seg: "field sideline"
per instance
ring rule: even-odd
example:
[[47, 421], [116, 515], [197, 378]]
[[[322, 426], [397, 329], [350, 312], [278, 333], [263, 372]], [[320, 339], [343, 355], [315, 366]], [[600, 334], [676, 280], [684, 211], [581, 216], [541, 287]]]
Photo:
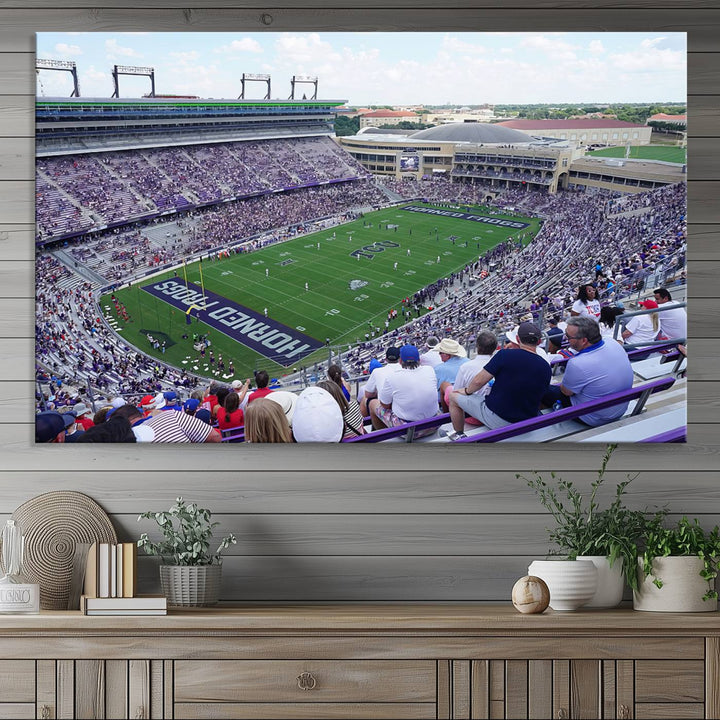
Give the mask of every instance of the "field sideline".
[[[278, 323], [294, 329], [324, 344], [349, 345], [365, 339], [365, 334], [375, 328], [384, 329], [388, 312], [394, 308], [399, 313], [391, 328], [404, 324], [402, 300], [441, 278], [449, 276], [510, 237], [528, 244], [540, 229], [540, 220], [474, 206], [454, 208], [411, 203], [374, 212], [348, 223], [251, 252], [187, 265], [116, 291], [116, 299], [125, 306], [130, 322], [118, 317], [109, 294], [101, 299], [101, 309], [122, 336], [145, 353], [199, 375], [222, 375], [193, 349], [193, 334], [209, 334], [214, 354], [234, 363], [236, 378], [245, 378], [260, 366], [275, 375], [294, 369], [281, 366], [202, 322], [202, 312], [187, 325], [185, 311], [141, 289], [166, 278], [194, 285]], [[406, 210], [411, 206], [455, 213], [466, 217], [447, 217]], [[494, 223], [502, 219], [528, 225], [522, 228], [506, 227], [476, 220], [479, 216]], [[297, 367], [310, 364], [327, 354], [321, 350], [298, 362]], [[153, 348], [147, 338], [148, 333], [166, 345], [164, 354]], [[226, 369], [224, 380], [230, 380]]]

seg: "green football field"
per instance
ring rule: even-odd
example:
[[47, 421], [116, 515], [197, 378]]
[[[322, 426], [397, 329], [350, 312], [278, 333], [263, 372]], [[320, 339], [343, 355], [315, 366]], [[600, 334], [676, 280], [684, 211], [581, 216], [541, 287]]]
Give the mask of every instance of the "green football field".
[[[426, 286], [457, 271], [509, 237], [528, 244], [540, 229], [539, 219], [502, 214], [488, 208], [462, 206], [456, 211], [529, 224], [521, 230], [460, 218], [435, 216], [408, 211], [402, 206], [369, 213], [353, 222], [247, 253], [187, 265], [115, 292], [117, 300], [125, 306], [130, 321], [118, 317], [109, 294], [101, 298], [101, 307], [120, 335], [144, 352], [193, 373], [208, 376], [215, 375], [229, 381], [229, 372], [220, 373], [209, 362], [209, 351], [204, 359], [193, 348], [193, 334], [208, 334], [214, 355], [222, 354], [226, 367], [232, 359], [236, 378], [249, 377], [254, 369], [265, 368], [274, 376], [293, 371], [293, 367], [282, 367], [194, 317], [188, 326], [185, 312], [141, 289], [165, 277], [194, 284], [265, 316], [292, 328], [331, 346], [350, 345], [363, 340], [373, 327], [383, 330], [389, 310], [399, 311], [390, 328], [404, 324], [402, 300]], [[322, 348], [299, 362], [294, 367], [307, 366], [328, 355]], [[147, 335], [165, 343], [165, 352], [152, 348]]]
[[[685, 148], [674, 146], [662, 146], [648, 145], [646, 146], [631, 146], [629, 158], [633, 159], [656, 160], [681, 164], [687, 162], [687, 152]], [[622, 158], [625, 157], [626, 147], [621, 147], [612, 147], [590, 152], [587, 155]]]

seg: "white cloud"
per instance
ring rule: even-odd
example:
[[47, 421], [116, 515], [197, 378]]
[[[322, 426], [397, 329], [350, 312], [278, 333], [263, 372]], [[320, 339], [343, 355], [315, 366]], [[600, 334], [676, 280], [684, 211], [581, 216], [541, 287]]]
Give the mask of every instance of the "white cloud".
[[182, 65], [187, 65], [194, 64], [199, 58], [201, 54], [197, 51], [186, 51], [184, 52], [173, 52], [169, 53], [169, 57], [175, 62]]
[[652, 48], [667, 38], [663, 36], [656, 38], [650, 39], [646, 39], [641, 42], [641, 48]]
[[440, 46], [442, 50], [445, 50], [451, 53], [471, 55], [476, 54], [483, 54], [487, 52], [487, 48], [480, 44], [467, 42], [455, 36], [445, 35]]
[[55, 46], [55, 51], [59, 53], [64, 56], [78, 56], [83, 54], [83, 50], [79, 46], [75, 45], [69, 45], [64, 43], [60, 43]]
[[537, 50], [559, 61], [566, 62], [575, 60], [578, 46], [559, 40], [557, 36], [541, 35], [532, 35], [525, 38], [520, 42], [520, 46], [529, 50]]
[[143, 56], [132, 48], [120, 46], [115, 38], [105, 41], [105, 49], [107, 53], [108, 59], [113, 59], [117, 57], [123, 57], [140, 58]]
[[253, 38], [246, 37], [238, 40], [234, 40], [228, 45], [221, 46], [215, 50], [216, 53], [229, 54], [238, 53], [262, 53], [264, 48]]
[[667, 49], [663, 50], [650, 46], [640, 50], [610, 55], [609, 59], [611, 66], [630, 74], [639, 72], [657, 74], [664, 74], [669, 72], [678, 73], [686, 72], [686, 56], [685, 52]]
[[601, 40], [594, 40], [590, 42], [588, 48], [589, 52], [593, 54], [600, 54], [606, 51]]

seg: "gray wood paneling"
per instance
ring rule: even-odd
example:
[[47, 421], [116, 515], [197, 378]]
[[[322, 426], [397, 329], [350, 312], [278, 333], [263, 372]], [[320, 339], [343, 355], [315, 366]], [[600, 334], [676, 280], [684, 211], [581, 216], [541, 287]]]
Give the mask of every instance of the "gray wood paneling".
[[[33, 378], [33, 184], [34, 32], [43, 30], [108, 31], [404, 30], [621, 30], [688, 31], [689, 56], [690, 337], [689, 444], [658, 447], [622, 446], [614, 455], [608, 482], [621, 481], [627, 472], [642, 471], [631, 487], [630, 501], [637, 507], [668, 504], [675, 513], [688, 513], [714, 525], [720, 516], [718, 445], [720, 294], [717, 290], [720, 160], [720, 11], [711, 0], [638, 0], [620, 5], [614, 0], [578, 3], [573, 0], [541, 0], [531, 6], [520, 0], [468, 0], [451, 9], [433, 0], [370, 0], [359, 6], [349, 0], [319, 0], [308, 9], [288, 8], [285, 0], [235, 2], [200, 0], [189, 9], [172, 0], [132, 3], [125, 0], [77, 0], [63, 8], [63, 0], [0, 0], [0, 431], [0, 520], [30, 496], [56, 489], [73, 489], [93, 495], [108, 511], [125, 539], [135, 538], [143, 526], [135, 518], [142, 510], [167, 508], [177, 494], [210, 507], [222, 524], [218, 532], [234, 530], [240, 538], [224, 565], [224, 599], [241, 602], [346, 601], [507, 601], [512, 584], [547, 547], [543, 530], [549, 518], [515, 472], [534, 468], [553, 469], [585, 489], [594, 478], [601, 447], [513, 445], [469, 448], [437, 447], [151, 447], [32, 447], [31, 440]], [[158, 586], [155, 562], [145, 557], [140, 564], [142, 589], [149, 592]]]

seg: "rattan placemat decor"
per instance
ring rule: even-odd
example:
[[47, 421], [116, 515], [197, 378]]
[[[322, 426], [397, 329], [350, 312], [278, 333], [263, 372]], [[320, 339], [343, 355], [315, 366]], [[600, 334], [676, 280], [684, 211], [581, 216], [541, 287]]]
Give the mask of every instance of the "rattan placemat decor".
[[17, 508], [12, 516], [20, 525], [25, 539], [24, 562], [24, 574], [28, 581], [40, 584], [40, 608], [50, 610], [66, 610], [68, 602], [73, 568], [73, 560], [76, 544], [98, 542], [117, 543], [116, 532], [106, 512], [89, 496], [73, 491], [52, 491], [32, 498]]

